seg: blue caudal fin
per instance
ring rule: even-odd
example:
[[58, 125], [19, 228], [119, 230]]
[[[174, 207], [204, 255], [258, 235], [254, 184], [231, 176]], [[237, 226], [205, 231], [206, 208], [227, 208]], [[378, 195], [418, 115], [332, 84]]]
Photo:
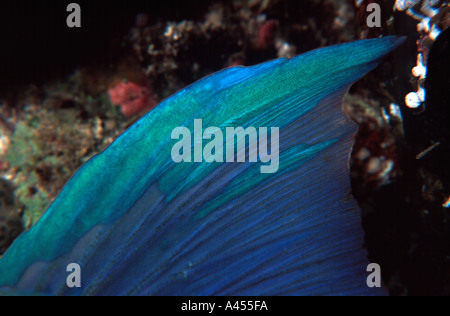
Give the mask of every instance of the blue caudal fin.
[[[250, 67], [237, 67], [224, 70], [203, 79], [184, 89], [162, 103], [130, 128], [107, 149], [87, 162], [71, 179], [38, 223], [29, 231], [18, 238], [0, 261], [0, 290], [4, 293], [36, 293], [54, 295], [201, 295], [383, 294], [380, 290], [368, 288], [366, 284], [367, 253], [363, 248], [363, 235], [358, 207], [351, 196], [347, 163], [355, 127], [340, 110], [342, 98], [350, 85], [376, 66], [382, 58], [403, 41], [392, 36], [376, 39], [359, 41], [312, 51], [291, 59], [281, 59]], [[225, 133], [226, 127], [279, 127], [279, 137], [270, 140], [279, 142], [279, 165], [276, 173], [261, 173], [262, 161], [240, 163], [174, 162], [170, 154], [176, 141], [170, 138], [175, 127], [186, 127], [193, 133], [195, 119], [202, 119], [203, 128], [215, 126]], [[76, 262], [81, 268], [81, 288], [70, 288], [66, 286], [67, 266]]]

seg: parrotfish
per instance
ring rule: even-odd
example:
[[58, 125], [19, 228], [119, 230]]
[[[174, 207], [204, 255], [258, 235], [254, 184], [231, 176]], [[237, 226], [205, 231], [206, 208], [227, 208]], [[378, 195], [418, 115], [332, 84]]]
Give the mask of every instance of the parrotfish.
[[[161, 103], [132, 126], [103, 152], [93, 157], [78, 170], [35, 226], [16, 240], [0, 261], [0, 293], [5, 294], [72, 295], [367, 295], [386, 294], [385, 289], [367, 286], [368, 253], [364, 248], [364, 237], [358, 205], [351, 195], [348, 159], [356, 127], [341, 110], [342, 98], [352, 84], [374, 68], [389, 53], [402, 43], [403, 39], [390, 36], [376, 39], [364, 40], [318, 49], [290, 59], [279, 59], [249, 67], [232, 67], [213, 74], [187, 87]], [[203, 126], [228, 127], [279, 127], [279, 169], [272, 173], [260, 173], [263, 162], [174, 162], [170, 155], [175, 142], [171, 137], [172, 131], [179, 126], [193, 130], [195, 119], [202, 119]], [[80, 269], [80, 284], [70, 287], [68, 268], [75, 263]]]

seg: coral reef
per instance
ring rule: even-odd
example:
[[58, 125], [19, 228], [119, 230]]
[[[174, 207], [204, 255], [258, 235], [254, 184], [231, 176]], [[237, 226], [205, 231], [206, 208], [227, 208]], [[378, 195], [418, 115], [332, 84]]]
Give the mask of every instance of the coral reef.
[[151, 91], [147, 88], [136, 84], [131, 82], [121, 82], [116, 85], [108, 90], [111, 102], [115, 104], [120, 105], [122, 114], [127, 117], [133, 116], [143, 111], [147, 111], [153, 108], [158, 104], [151, 94]]
[[416, 65], [412, 70], [412, 74], [416, 79], [414, 83], [417, 92], [410, 92], [405, 97], [405, 102], [408, 107], [413, 108], [418, 108], [423, 106], [425, 102], [425, 90], [424, 83], [426, 76], [426, 71], [428, 55], [432, 45], [435, 40], [443, 30], [447, 29], [450, 25], [450, 7], [447, 1], [438, 0], [434, 1], [417, 1], [396, 0], [395, 7], [397, 10], [404, 11], [409, 15], [420, 22], [416, 25], [420, 36], [417, 42], [418, 48], [417, 61]]
[[[347, 99], [351, 107], [350, 114], [358, 122], [359, 126], [351, 162], [353, 193], [361, 205], [366, 241], [371, 260], [383, 266], [383, 277], [392, 295], [448, 295], [450, 280], [450, 244], [449, 209], [445, 206], [450, 194], [448, 164], [450, 150], [446, 140], [449, 136], [447, 127], [449, 123], [448, 114], [448, 72], [444, 71], [449, 60], [445, 37], [445, 17], [448, 1], [437, 1], [431, 4], [436, 7], [426, 14], [422, 12], [424, 7], [432, 3], [428, 1], [406, 1], [410, 6], [406, 12], [397, 9], [383, 15], [382, 28], [378, 30], [369, 30], [360, 27], [361, 36], [376, 36], [380, 32], [384, 32], [408, 35], [407, 43], [386, 63], [352, 89], [353, 98]], [[419, 91], [417, 108], [411, 108], [410, 99], [405, 97], [412, 89]], [[395, 1], [381, 1], [383, 8], [394, 8]], [[365, 7], [369, 1], [360, 1], [360, 9]], [[419, 21], [426, 22], [416, 25], [418, 16], [415, 12], [421, 13]], [[439, 33], [443, 36], [430, 40]]]
[[164, 98], [198, 79], [228, 66], [241, 65], [252, 65], [279, 57], [292, 57], [299, 53], [315, 48], [353, 40], [356, 34], [347, 28], [352, 16], [345, 10], [349, 8], [349, 2], [342, 0], [309, 1], [234, 1], [212, 4], [203, 19], [160, 22], [146, 26], [139, 15], [135, 27], [130, 31], [127, 41], [134, 51], [149, 80], [151, 86]]
[[12, 184], [5, 180], [0, 177], [0, 257], [16, 237], [17, 238], [24, 229], [22, 219], [22, 211], [18, 207], [15, 200], [14, 191]]
[[[119, 124], [125, 124], [104, 95], [96, 98], [85, 94], [80, 90], [82, 76], [78, 73], [62, 84], [46, 86], [44, 93], [31, 88], [26, 94], [20, 114], [15, 111], [8, 111], [6, 104], [2, 108], [2, 116], [7, 124], [13, 126], [13, 130], [2, 129], [9, 147], [0, 156], [4, 175], [13, 182], [16, 187], [15, 194], [20, 204], [24, 206], [24, 221], [28, 227], [32, 225], [37, 221], [59, 192], [62, 187], [83, 162], [109, 145], [120, 132]], [[40, 94], [46, 94], [46, 98], [40, 98]], [[101, 111], [106, 107], [109, 111]]]

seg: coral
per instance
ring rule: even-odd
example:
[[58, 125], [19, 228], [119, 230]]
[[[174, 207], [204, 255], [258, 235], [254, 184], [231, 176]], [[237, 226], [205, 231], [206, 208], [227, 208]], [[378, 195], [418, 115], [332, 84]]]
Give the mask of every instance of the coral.
[[21, 216], [22, 216], [21, 209], [19, 212], [15, 199], [12, 184], [4, 179], [0, 178], [0, 254], [1, 256], [15, 238], [17, 238], [24, 229]]
[[344, 110], [359, 126], [358, 132], [355, 136], [355, 141], [350, 162], [351, 164], [351, 174], [353, 182], [358, 184], [354, 186], [354, 194], [361, 198], [362, 195], [369, 196], [384, 186], [397, 181], [402, 174], [402, 169], [400, 165], [400, 149], [402, 148], [403, 130], [401, 123], [401, 117], [396, 115], [396, 109], [391, 109], [390, 113], [386, 113], [379, 101], [356, 94], [357, 95], [347, 95], [344, 100]]
[[277, 27], [277, 22], [274, 20], [270, 20], [265, 22], [264, 23], [261, 27], [260, 27], [258, 35], [258, 48], [264, 49], [268, 48], [272, 43], [273, 45], [274, 37], [274, 33]]
[[[434, 40], [436, 30], [442, 30], [445, 26], [446, 1], [436, 1], [435, 5], [444, 7], [422, 13], [422, 6], [433, 2], [427, 1], [418, 1], [405, 12], [400, 11], [392, 12], [389, 1], [382, 1], [382, 10], [389, 9], [390, 13], [382, 14], [382, 29], [369, 31], [360, 25], [362, 37], [390, 33], [409, 35], [407, 43], [381, 67], [357, 86], [364, 86], [370, 93], [354, 89], [357, 98], [352, 103], [371, 103], [372, 112], [365, 110], [357, 121], [359, 128], [352, 153], [351, 170], [353, 193], [361, 207], [363, 224], [366, 234], [365, 244], [369, 250], [371, 262], [378, 262], [383, 268], [383, 278], [392, 295], [448, 295], [450, 280], [450, 224], [450, 213], [446, 203], [449, 196], [448, 141], [448, 120], [446, 115], [448, 107], [448, 74], [445, 70], [448, 63], [448, 40], [444, 36], [447, 30]], [[416, 109], [411, 109], [413, 98], [405, 101], [405, 97], [411, 90], [418, 91], [408, 95], [415, 98]], [[431, 80], [433, 68], [430, 64], [434, 64], [435, 79]], [[366, 5], [370, 1], [361, 1], [361, 5]], [[355, 108], [366, 109], [366, 105]], [[358, 8], [363, 12], [365, 7]], [[433, 59], [433, 48], [436, 54]]]
[[425, 93], [424, 80], [426, 77], [427, 69], [426, 69], [429, 51], [433, 43], [442, 31], [449, 27], [450, 23], [450, 7], [447, 1], [433, 1], [429, 0], [425, 1], [411, 0], [396, 0], [395, 8], [400, 11], [404, 11], [410, 16], [419, 21], [417, 27], [420, 37], [417, 43], [418, 48], [417, 57], [417, 64], [412, 70], [412, 74], [416, 79], [416, 91], [408, 93], [405, 97], [405, 104], [410, 108], [419, 108], [424, 104], [426, 98]]
[[[9, 146], [10, 141], [8, 136], [3, 134], [1, 128], [0, 131], [0, 157], [2, 157], [6, 152]], [[4, 162], [0, 160], [0, 170], [4, 169], [6, 166], [3, 165], [5, 164]]]
[[149, 89], [131, 82], [121, 82], [108, 90], [109, 95], [112, 103], [120, 105], [122, 114], [127, 117], [133, 116], [143, 111], [147, 111], [155, 107], [157, 104]]
[[126, 40], [131, 47], [145, 72], [152, 90], [157, 92], [161, 99], [165, 98], [186, 86], [203, 77], [226, 67], [238, 65], [252, 65], [279, 57], [292, 57], [301, 52], [327, 45], [350, 41], [354, 39], [354, 34], [348, 26], [354, 14], [347, 2], [342, 0], [283, 1], [275, 0], [245, 0], [212, 4], [203, 15], [182, 19], [178, 16], [144, 26], [141, 14], [136, 17], [136, 26], [130, 30]]
[[8, 135], [9, 141], [8, 149], [1, 158], [6, 167], [3, 171], [16, 187], [15, 194], [18, 201], [24, 208], [24, 220], [27, 226], [32, 226], [41, 216], [73, 173], [89, 158], [103, 149], [108, 145], [124, 130], [125, 126], [120, 126], [114, 113], [104, 112], [114, 108], [103, 94], [95, 98], [80, 91], [80, 76], [75, 77], [60, 85], [45, 87], [47, 95], [45, 100], [30, 98], [27, 105], [23, 107], [19, 117], [14, 118], [14, 130]]
[[26, 119], [16, 124], [14, 133], [11, 138], [11, 145], [5, 157], [16, 174], [15, 181], [18, 187], [16, 193], [17, 197], [26, 207], [26, 219], [34, 223], [46, 209], [65, 181], [70, 176], [77, 158], [77, 152], [74, 147], [71, 156], [63, 150], [63, 146], [70, 146], [74, 141], [69, 134], [60, 133], [60, 129], [70, 130], [73, 125], [73, 120], [67, 125], [62, 121], [57, 119], [54, 114], [36, 107], [29, 107]]

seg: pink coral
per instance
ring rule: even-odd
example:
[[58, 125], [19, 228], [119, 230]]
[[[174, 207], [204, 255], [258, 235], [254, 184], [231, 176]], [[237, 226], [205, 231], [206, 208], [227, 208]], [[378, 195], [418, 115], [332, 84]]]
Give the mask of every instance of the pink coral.
[[145, 110], [149, 110], [155, 107], [157, 103], [156, 102], [149, 88], [141, 86], [131, 82], [121, 82], [108, 90], [109, 95], [112, 103], [120, 105], [122, 114], [127, 117], [135, 115]]
[[276, 21], [274, 20], [269, 20], [264, 23], [260, 28], [258, 34], [258, 48], [262, 49], [266, 49], [267, 48], [273, 43], [274, 37], [274, 33], [276, 30], [277, 26], [278, 26]]

